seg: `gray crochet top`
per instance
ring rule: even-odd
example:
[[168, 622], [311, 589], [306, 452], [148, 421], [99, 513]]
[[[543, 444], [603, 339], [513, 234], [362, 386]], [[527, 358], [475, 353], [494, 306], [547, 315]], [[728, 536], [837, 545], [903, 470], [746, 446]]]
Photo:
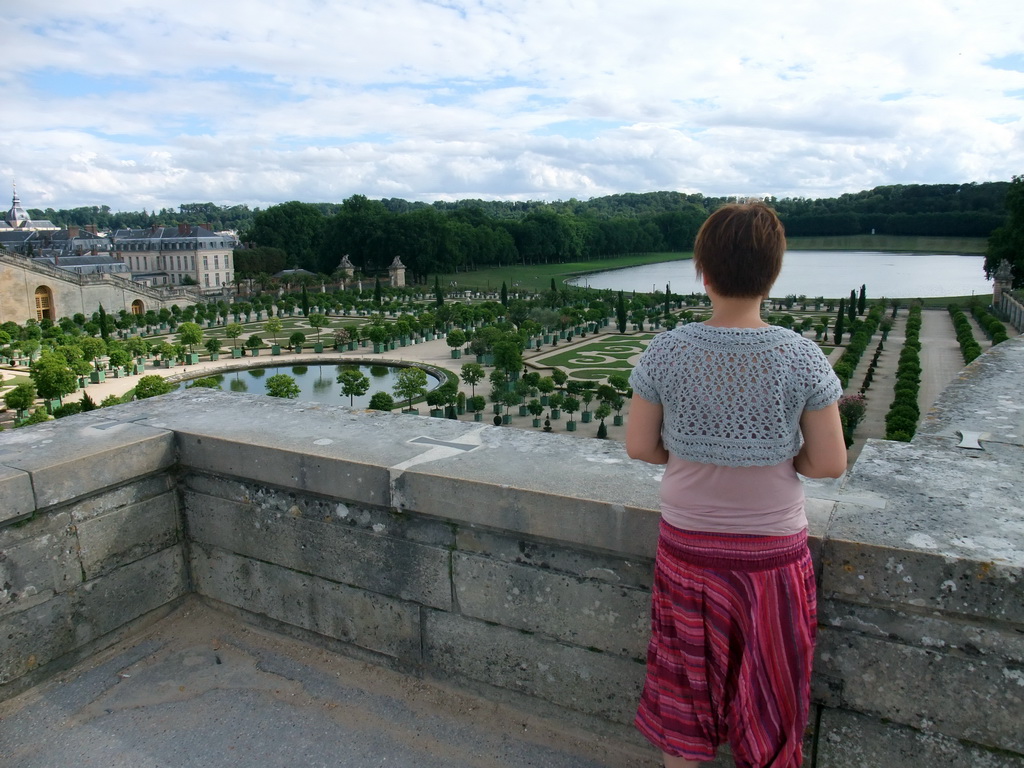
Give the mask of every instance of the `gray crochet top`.
[[663, 407], [662, 441], [670, 453], [685, 460], [727, 466], [769, 466], [784, 462], [799, 453], [801, 442], [799, 420], [804, 409], [819, 410], [838, 400], [842, 393], [841, 384], [817, 344], [790, 330], [775, 326], [760, 328], [722, 328], [693, 323], [657, 335], [643, 353], [629, 380], [636, 394]]

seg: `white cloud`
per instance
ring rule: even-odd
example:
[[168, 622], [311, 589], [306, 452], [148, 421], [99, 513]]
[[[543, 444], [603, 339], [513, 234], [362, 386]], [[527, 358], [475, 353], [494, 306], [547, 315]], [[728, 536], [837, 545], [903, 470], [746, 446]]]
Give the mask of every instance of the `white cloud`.
[[969, 9], [944, 0], [838, 2], [795, 0], [784, 6], [741, 1], [591, 0], [499, 2], [495, 0], [391, 0], [333, 3], [308, 0], [289, 3], [184, 0], [171, 6], [110, 0], [82, 15], [78, 2], [55, 0], [43, 20], [24, 6], [7, 11], [4, 70], [0, 75], [8, 121], [0, 141], [0, 176], [17, 180], [21, 197], [31, 208], [105, 204], [128, 210], [207, 200], [263, 206], [293, 199], [337, 202], [353, 194], [427, 200], [472, 197], [555, 199], [667, 188], [718, 194], [831, 196], [880, 184], [1007, 180], [1024, 169], [1024, 69], [1015, 65], [1024, 49], [1016, 2], [996, 0]]

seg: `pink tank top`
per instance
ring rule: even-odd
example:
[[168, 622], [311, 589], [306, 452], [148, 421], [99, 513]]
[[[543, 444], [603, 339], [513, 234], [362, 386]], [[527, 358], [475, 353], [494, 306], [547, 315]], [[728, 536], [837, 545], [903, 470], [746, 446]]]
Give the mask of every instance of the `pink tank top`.
[[802, 484], [790, 460], [775, 465], [735, 467], [687, 461], [670, 454], [661, 485], [661, 513], [667, 523], [682, 530], [765, 535], [787, 535], [800, 532], [807, 527]]

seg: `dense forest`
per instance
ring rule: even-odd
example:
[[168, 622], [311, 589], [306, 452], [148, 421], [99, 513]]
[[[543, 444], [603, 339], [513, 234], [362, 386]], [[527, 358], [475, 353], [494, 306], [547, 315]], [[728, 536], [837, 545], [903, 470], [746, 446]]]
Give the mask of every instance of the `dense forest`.
[[[288, 202], [265, 209], [197, 203], [151, 212], [113, 212], [106, 206], [58, 210], [30, 210], [33, 218], [46, 218], [61, 226], [94, 224], [101, 230], [187, 223], [237, 231], [245, 247], [237, 253], [236, 268], [241, 277], [299, 267], [318, 273], [332, 274], [345, 254], [364, 275], [380, 273], [399, 255], [414, 281], [426, 281], [430, 274], [512, 263], [542, 263], [600, 259], [620, 254], [683, 251], [691, 249], [694, 237], [705, 216], [728, 199], [671, 191], [611, 195], [584, 201], [533, 202], [473, 200], [427, 203], [395, 199], [372, 200], [357, 194], [339, 204]], [[984, 237], [1007, 224], [1007, 196], [1012, 182], [992, 182], [976, 184], [892, 185], [826, 199], [771, 198], [791, 237], [866, 234]]]

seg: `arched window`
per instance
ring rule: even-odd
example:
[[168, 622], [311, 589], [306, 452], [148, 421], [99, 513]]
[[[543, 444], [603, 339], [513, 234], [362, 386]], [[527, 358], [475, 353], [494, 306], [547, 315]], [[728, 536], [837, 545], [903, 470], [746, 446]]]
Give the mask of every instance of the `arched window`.
[[132, 302], [131, 307], [131, 313], [134, 315], [141, 315], [145, 314], [144, 304], [141, 299], [137, 299]]
[[46, 286], [39, 286], [35, 291], [35, 300], [37, 320], [49, 319], [51, 320], [55, 319], [55, 315], [52, 292], [50, 288]]

